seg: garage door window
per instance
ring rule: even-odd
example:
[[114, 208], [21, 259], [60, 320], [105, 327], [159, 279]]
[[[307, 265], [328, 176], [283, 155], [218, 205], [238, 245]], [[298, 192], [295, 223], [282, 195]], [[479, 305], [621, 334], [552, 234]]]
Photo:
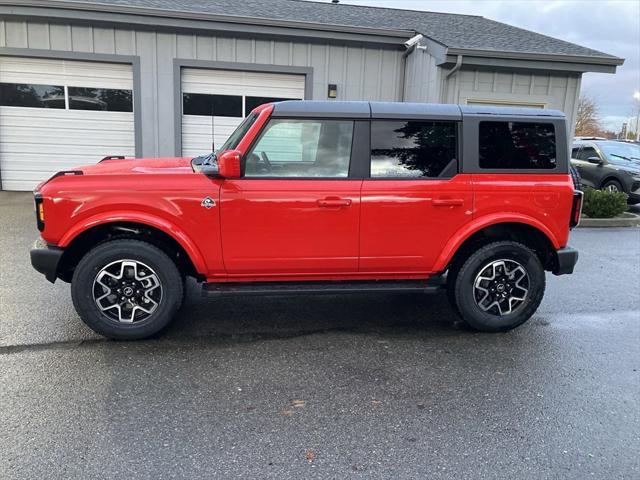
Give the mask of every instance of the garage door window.
[[0, 105], [5, 106], [20, 107], [65, 109], [65, 94], [63, 86], [28, 84], [0, 83]]
[[183, 93], [183, 114], [188, 115], [208, 116], [243, 117], [243, 97], [232, 95], [218, 95], [194, 93]]
[[116, 89], [84, 88], [82, 87], [68, 87], [69, 104], [69, 108], [73, 110], [97, 110], [108, 111], [129, 112], [133, 111], [132, 90]]
[[284, 101], [289, 100], [298, 100], [290, 98], [266, 97], [262, 97], [246, 96], [245, 99], [245, 110], [247, 113], [251, 111], [259, 106], [264, 104]]

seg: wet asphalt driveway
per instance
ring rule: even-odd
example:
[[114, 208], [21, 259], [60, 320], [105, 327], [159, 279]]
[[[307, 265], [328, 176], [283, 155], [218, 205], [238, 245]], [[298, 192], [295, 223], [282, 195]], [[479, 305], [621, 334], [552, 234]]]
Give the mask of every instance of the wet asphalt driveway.
[[570, 243], [582, 252], [575, 275], [548, 278], [547, 294], [539, 311], [528, 324], [508, 334], [476, 334], [458, 326], [443, 296], [399, 295], [370, 295], [204, 300], [194, 284], [177, 321], [156, 340], [120, 344], [99, 338], [82, 325], [71, 305], [68, 284], [51, 285], [29, 267], [28, 248], [36, 234], [30, 195], [0, 192], [0, 479], [63, 478], [293, 478], [537, 479], [640, 478], [640, 229], [577, 229]]

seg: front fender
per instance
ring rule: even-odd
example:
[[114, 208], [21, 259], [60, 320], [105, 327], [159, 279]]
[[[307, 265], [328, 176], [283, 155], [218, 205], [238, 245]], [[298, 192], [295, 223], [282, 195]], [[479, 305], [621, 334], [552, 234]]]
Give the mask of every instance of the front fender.
[[189, 256], [198, 273], [205, 275], [207, 272], [206, 264], [202, 255], [196, 245], [186, 233], [169, 221], [165, 219], [155, 215], [143, 212], [127, 211], [111, 211], [107, 213], [97, 214], [78, 222], [68, 229], [57, 245], [63, 248], [67, 246], [79, 235], [83, 232], [96, 226], [110, 223], [125, 222], [137, 223], [142, 224], [159, 229], [170, 236], [179, 243]]
[[552, 231], [541, 222], [529, 216], [510, 212], [511, 213], [497, 213], [483, 216], [478, 218], [467, 224], [455, 233], [442, 251], [435, 264], [433, 270], [437, 272], [444, 270], [460, 247], [472, 235], [485, 228], [494, 225], [506, 223], [521, 223], [535, 228], [542, 232], [549, 240], [555, 249], [559, 249], [561, 246]]

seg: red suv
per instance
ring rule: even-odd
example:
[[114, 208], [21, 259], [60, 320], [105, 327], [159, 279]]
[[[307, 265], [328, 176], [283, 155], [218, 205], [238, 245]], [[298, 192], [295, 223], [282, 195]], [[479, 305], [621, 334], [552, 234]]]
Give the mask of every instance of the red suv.
[[331, 293], [446, 290], [456, 313], [473, 328], [486, 331], [505, 331], [524, 323], [536, 310], [543, 297], [546, 270], [558, 275], [572, 273], [579, 254], [567, 246], [570, 228], [578, 223], [582, 197], [571, 181], [565, 117], [560, 111], [399, 103], [289, 101], [260, 106], [251, 113], [216, 153], [196, 158], [121, 159], [109, 157], [98, 164], [59, 173], [39, 186], [34, 194], [42, 246], [31, 251], [32, 265], [52, 282], [58, 278], [71, 284], [72, 300], [80, 316], [96, 332], [116, 339], [138, 339], [154, 334], [168, 324], [182, 303], [186, 276], [202, 281], [204, 295]]

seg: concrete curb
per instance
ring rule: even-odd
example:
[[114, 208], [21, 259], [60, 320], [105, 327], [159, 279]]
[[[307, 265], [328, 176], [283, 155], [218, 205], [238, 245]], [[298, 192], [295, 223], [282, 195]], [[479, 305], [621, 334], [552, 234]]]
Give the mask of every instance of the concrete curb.
[[640, 216], [626, 211], [622, 216], [611, 218], [591, 218], [582, 216], [578, 227], [591, 228], [621, 227], [640, 227]]

